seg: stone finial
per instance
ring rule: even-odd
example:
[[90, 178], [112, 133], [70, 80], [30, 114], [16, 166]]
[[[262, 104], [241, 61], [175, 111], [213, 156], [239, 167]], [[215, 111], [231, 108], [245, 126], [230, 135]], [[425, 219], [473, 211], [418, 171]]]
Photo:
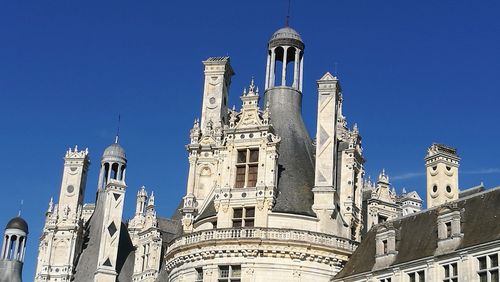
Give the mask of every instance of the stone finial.
[[54, 206], [53, 201], [53, 197], [51, 197], [49, 203], [47, 212], [50, 213], [53, 211], [53, 204]]
[[389, 176], [385, 174], [385, 169], [382, 169], [381, 173], [379, 175], [378, 182], [390, 183], [389, 182]]
[[154, 206], [155, 204], [154, 191], [152, 191], [150, 196], [148, 200], [148, 206]]

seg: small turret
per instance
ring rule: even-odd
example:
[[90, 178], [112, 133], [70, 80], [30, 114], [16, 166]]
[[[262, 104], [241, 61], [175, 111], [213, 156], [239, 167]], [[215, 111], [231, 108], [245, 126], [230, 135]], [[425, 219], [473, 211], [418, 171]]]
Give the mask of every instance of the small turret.
[[22, 282], [22, 269], [25, 256], [28, 231], [28, 225], [24, 219], [18, 216], [11, 219], [8, 223], [5, 228], [3, 244], [0, 255], [0, 282]]

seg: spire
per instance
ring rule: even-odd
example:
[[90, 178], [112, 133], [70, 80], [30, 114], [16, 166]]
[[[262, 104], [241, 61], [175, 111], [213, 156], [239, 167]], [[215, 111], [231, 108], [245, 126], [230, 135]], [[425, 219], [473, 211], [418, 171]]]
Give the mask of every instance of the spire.
[[20, 205], [20, 207], [18, 213], [18, 217], [22, 216], [21, 215], [24, 202], [24, 200], [21, 200]]
[[120, 114], [118, 114], [118, 118], [117, 131], [115, 139], [115, 144], [118, 144], [119, 138], [120, 128], [120, 124], [121, 118]]
[[289, 0], [288, 3], [288, 7], [286, 19], [285, 24], [286, 27], [289, 27], [290, 14], [291, 4], [291, 0]]

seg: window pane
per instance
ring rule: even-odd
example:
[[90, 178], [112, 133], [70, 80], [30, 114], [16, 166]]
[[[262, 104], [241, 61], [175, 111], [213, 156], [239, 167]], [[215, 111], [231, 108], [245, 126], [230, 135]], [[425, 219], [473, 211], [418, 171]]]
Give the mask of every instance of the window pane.
[[233, 227], [235, 228], [242, 227], [242, 220], [233, 220]]
[[453, 271], [452, 269], [453, 276], [457, 276], [458, 274], [458, 267], [456, 263], [452, 264]]
[[490, 267], [497, 267], [498, 265], [498, 255], [496, 254], [488, 256], [490, 257]]
[[494, 282], [499, 282], [499, 271], [497, 270], [492, 270], [494, 271], [490, 271], [491, 277], [491, 281]]
[[236, 177], [235, 188], [243, 188], [245, 183], [245, 168], [244, 166], [242, 167], [237, 167], [236, 172]]
[[229, 276], [229, 266], [219, 266], [219, 277], [222, 278], [228, 278]]
[[482, 269], [486, 269], [486, 257], [479, 257], [478, 259], [479, 265], [479, 269], [482, 270]]
[[254, 220], [252, 219], [249, 219], [245, 220], [245, 227], [254, 227]]
[[253, 218], [255, 215], [255, 208], [251, 207], [252, 208], [246, 208], [246, 213], [245, 217], [248, 218]]
[[257, 149], [253, 149], [251, 150], [250, 151], [250, 160], [248, 161], [253, 162], [258, 162], [259, 156], [259, 150]]
[[247, 153], [246, 150], [241, 150], [243, 151], [238, 151], [237, 163], [246, 163], [246, 157]]
[[234, 209], [233, 218], [237, 219], [241, 219], [243, 214], [242, 212], [242, 208], [236, 208]]
[[232, 273], [231, 278], [237, 278], [241, 277], [241, 266], [233, 266], [231, 267], [232, 269]]
[[247, 187], [255, 187], [257, 182], [257, 176], [258, 166], [256, 165], [249, 165], [248, 180], [248, 181]]
[[488, 281], [487, 277], [487, 273], [485, 272], [481, 273], [479, 273], [479, 279], [480, 277], [479, 281], [482, 282], [486, 282]]
[[446, 222], [445, 224], [446, 226], [447, 238], [450, 238], [452, 234], [452, 231], [451, 222]]
[[445, 265], [444, 268], [445, 274], [445, 278], [449, 278], [450, 276], [450, 265]]

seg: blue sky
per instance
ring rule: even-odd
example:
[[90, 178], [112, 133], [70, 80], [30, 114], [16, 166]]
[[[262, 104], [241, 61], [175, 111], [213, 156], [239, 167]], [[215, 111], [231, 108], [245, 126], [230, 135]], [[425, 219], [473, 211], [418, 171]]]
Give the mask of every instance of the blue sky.
[[[64, 153], [69, 146], [89, 147], [92, 164], [88, 179], [86, 201], [92, 201], [96, 187], [100, 156], [107, 145], [113, 142], [119, 112], [122, 120], [121, 142], [128, 154], [126, 218], [132, 215], [137, 189], [142, 185], [155, 192], [159, 215], [170, 216], [184, 193], [187, 170], [187, 157], [184, 149], [193, 120], [199, 116], [203, 83], [202, 61], [210, 56], [230, 55], [235, 74], [228, 103], [240, 105], [239, 96], [253, 75], [261, 89], [265, 73], [266, 44], [272, 33], [283, 26], [287, 7], [286, 0], [266, 1], [4, 1], [0, 6], [0, 183], [2, 188], [0, 224], [17, 214], [20, 200], [24, 200], [23, 214], [31, 228], [24, 274], [26, 280], [33, 280], [38, 242], [49, 197], [58, 197]], [[344, 110], [350, 124], [357, 122], [362, 135], [367, 171], [374, 179], [384, 167], [399, 192], [403, 186], [425, 196], [424, 157], [428, 146], [433, 142], [441, 142], [457, 147], [462, 158], [460, 180], [461, 187], [471, 187], [483, 180], [488, 188], [500, 185], [499, 112], [500, 26], [500, 1], [391, 1], [293, 1], [290, 24], [301, 34], [305, 42], [303, 115], [308, 129], [314, 134], [316, 114], [316, 81], [327, 71], [336, 72], [343, 86]]]

